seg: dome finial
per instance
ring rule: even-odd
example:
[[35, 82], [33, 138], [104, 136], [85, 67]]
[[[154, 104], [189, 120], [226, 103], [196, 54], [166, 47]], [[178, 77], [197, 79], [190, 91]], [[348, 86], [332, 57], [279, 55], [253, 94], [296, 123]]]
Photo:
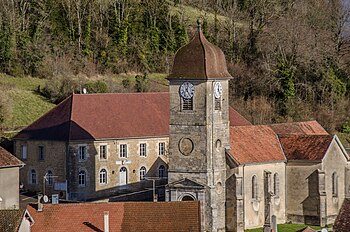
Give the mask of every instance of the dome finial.
[[200, 17], [197, 19], [197, 29], [199, 33], [201, 31], [201, 27], [202, 21]]

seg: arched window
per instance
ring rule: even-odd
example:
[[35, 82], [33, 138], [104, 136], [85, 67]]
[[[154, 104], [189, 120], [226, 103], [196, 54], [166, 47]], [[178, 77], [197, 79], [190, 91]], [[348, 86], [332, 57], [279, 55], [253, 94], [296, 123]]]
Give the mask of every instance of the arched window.
[[159, 176], [160, 178], [164, 178], [165, 176], [165, 169], [164, 165], [160, 165], [158, 169]]
[[78, 178], [78, 182], [79, 186], [85, 186], [86, 184], [86, 172], [82, 170], [79, 172]]
[[119, 176], [120, 178], [120, 185], [126, 185], [127, 183], [127, 169], [124, 167], [123, 166], [120, 170]]
[[337, 174], [335, 171], [332, 175], [332, 194], [335, 198], [338, 194], [338, 179]]
[[37, 175], [35, 170], [33, 168], [30, 173], [30, 183], [33, 184], [37, 184]]
[[278, 173], [275, 173], [274, 176], [274, 186], [273, 184], [274, 188], [273, 187], [274, 194], [275, 196], [279, 196], [279, 177]]
[[100, 170], [99, 180], [100, 184], [107, 184], [107, 171], [105, 169], [101, 169], [103, 170]]
[[257, 200], [258, 196], [257, 190], [258, 192], [257, 182], [257, 178], [255, 174], [252, 178], [252, 199], [253, 199]]
[[47, 174], [47, 181], [48, 185], [53, 185], [53, 172], [50, 170], [48, 170], [46, 176]]
[[140, 180], [144, 180], [145, 178], [146, 173], [146, 169], [143, 165], [140, 169]]

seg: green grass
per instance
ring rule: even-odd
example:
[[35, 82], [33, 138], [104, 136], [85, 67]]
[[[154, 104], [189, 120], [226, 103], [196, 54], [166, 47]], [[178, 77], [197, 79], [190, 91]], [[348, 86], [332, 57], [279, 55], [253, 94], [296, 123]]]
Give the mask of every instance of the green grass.
[[[278, 225], [277, 226], [278, 232], [295, 232], [306, 227], [309, 225], [301, 224], [280, 224]], [[255, 229], [250, 229], [244, 231], [246, 232], [262, 232], [263, 230], [263, 228], [257, 228]], [[312, 228], [316, 230], [318, 230], [322, 228], [318, 226], [317, 226], [309, 226]]]
[[[207, 17], [206, 18], [210, 24], [214, 23], [215, 18], [215, 14], [207, 12], [191, 6], [180, 4], [179, 4], [175, 6], [174, 5], [173, 1], [168, 1], [171, 14], [176, 15], [177, 14], [181, 16], [183, 12], [183, 15], [185, 20], [194, 26], [196, 26], [196, 22], [198, 18], [205, 17]], [[218, 20], [220, 21], [224, 21], [227, 19], [226, 17], [221, 15], [217, 15]]]
[[39, 85], [44, 86], [46, 80], [37, 78], [26, 77], [18, 78], [2, 74], [0, 74], [0, 90], [6, 95], [9, 100], [10, 108], [10, 114], [6, 118], [3, 126], [5, 130], [5, 135], [9, 136], [13, 135], [15, 131], [28, 125], [33, 122], [45, 113], [54, 107], [54, 104], [50, 103], [44, 98], [35, 93], [35, 91]]

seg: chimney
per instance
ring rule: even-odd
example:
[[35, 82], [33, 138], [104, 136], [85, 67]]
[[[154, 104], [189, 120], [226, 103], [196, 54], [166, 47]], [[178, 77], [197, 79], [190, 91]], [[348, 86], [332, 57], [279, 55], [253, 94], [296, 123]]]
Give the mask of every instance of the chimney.
[[37, 210], [38, 212], [42, 212], [43, 210], [43, 203], [42, 205], [41, 200], [43, 196], [42, 194], [38, 194], [38, 204], [37, 208], [38, 206]]
[[109, 211], [105, 211], [104, 214], [104, 232], [109, 232]]

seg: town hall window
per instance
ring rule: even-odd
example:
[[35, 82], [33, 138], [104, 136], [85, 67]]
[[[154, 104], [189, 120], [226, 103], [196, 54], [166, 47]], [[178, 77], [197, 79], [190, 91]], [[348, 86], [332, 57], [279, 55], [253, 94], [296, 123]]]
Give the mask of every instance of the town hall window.
[[258, 199], [258, 195], [257, 193], [258, 189], [257, 184], [257, 178], [255, 174], [252, 178], [252, 199], [256, 200]]
[[127, 144], [120, 144], [120, 157], [122, 158], [126, 158], [127, 156]]
[[78, 175], [78, 182], [79, 186], [85, 186], [86, 184], [86, 172], [82, 170], [81, 170]]
[[50, 170], [48, 170], [46, 174], [47, 181], [48, 185], [51, 185], [49, 186], [53, 185], [53, 172]]
[[140, 180], [144, 180], [145, 178], [146, 173], [146, 169], [143, 165], [140, 169]]
[[106, 169], [102, 169], [100, 172], [99, 176], [99, 180], [100, 184], [107, 184], [107, 173]]
[[21, 145], [21, 156], [23, 160], [26, 160], [27, 158], [27, 145]]
[[332, 175], [332, 193], [333, 197], [337, 197], [338, 193], [338, 179], [337, 174], [335, 171]]
[[158, 170], [159, 176], [160, 178], [164, 178], [165, 176], [165, 169], [164, 165], [160, 165]]
[[85, 145], [80, 145], [78, 149], [79, 160], [85, 160], [87, 155], [87, 146]]
[[140, 156], [144, 156], [145, 158], [146, 154], [146, 143], [141, 143], [140, 146]]
[[37, 175], [35, 170], [33, 168], [30, 172], [30, 184], [37, 184]]
[[100, 145], [100, 159], [107, 159], [107, 145]]
[[159, 145], [159, 155], [165, 155], [165, 143], [164, 142], [160, 142]]
[[44, 146], [43, 145], [39, 145], [38, 148], [38, 159], [40, 160], [44, 160]]

